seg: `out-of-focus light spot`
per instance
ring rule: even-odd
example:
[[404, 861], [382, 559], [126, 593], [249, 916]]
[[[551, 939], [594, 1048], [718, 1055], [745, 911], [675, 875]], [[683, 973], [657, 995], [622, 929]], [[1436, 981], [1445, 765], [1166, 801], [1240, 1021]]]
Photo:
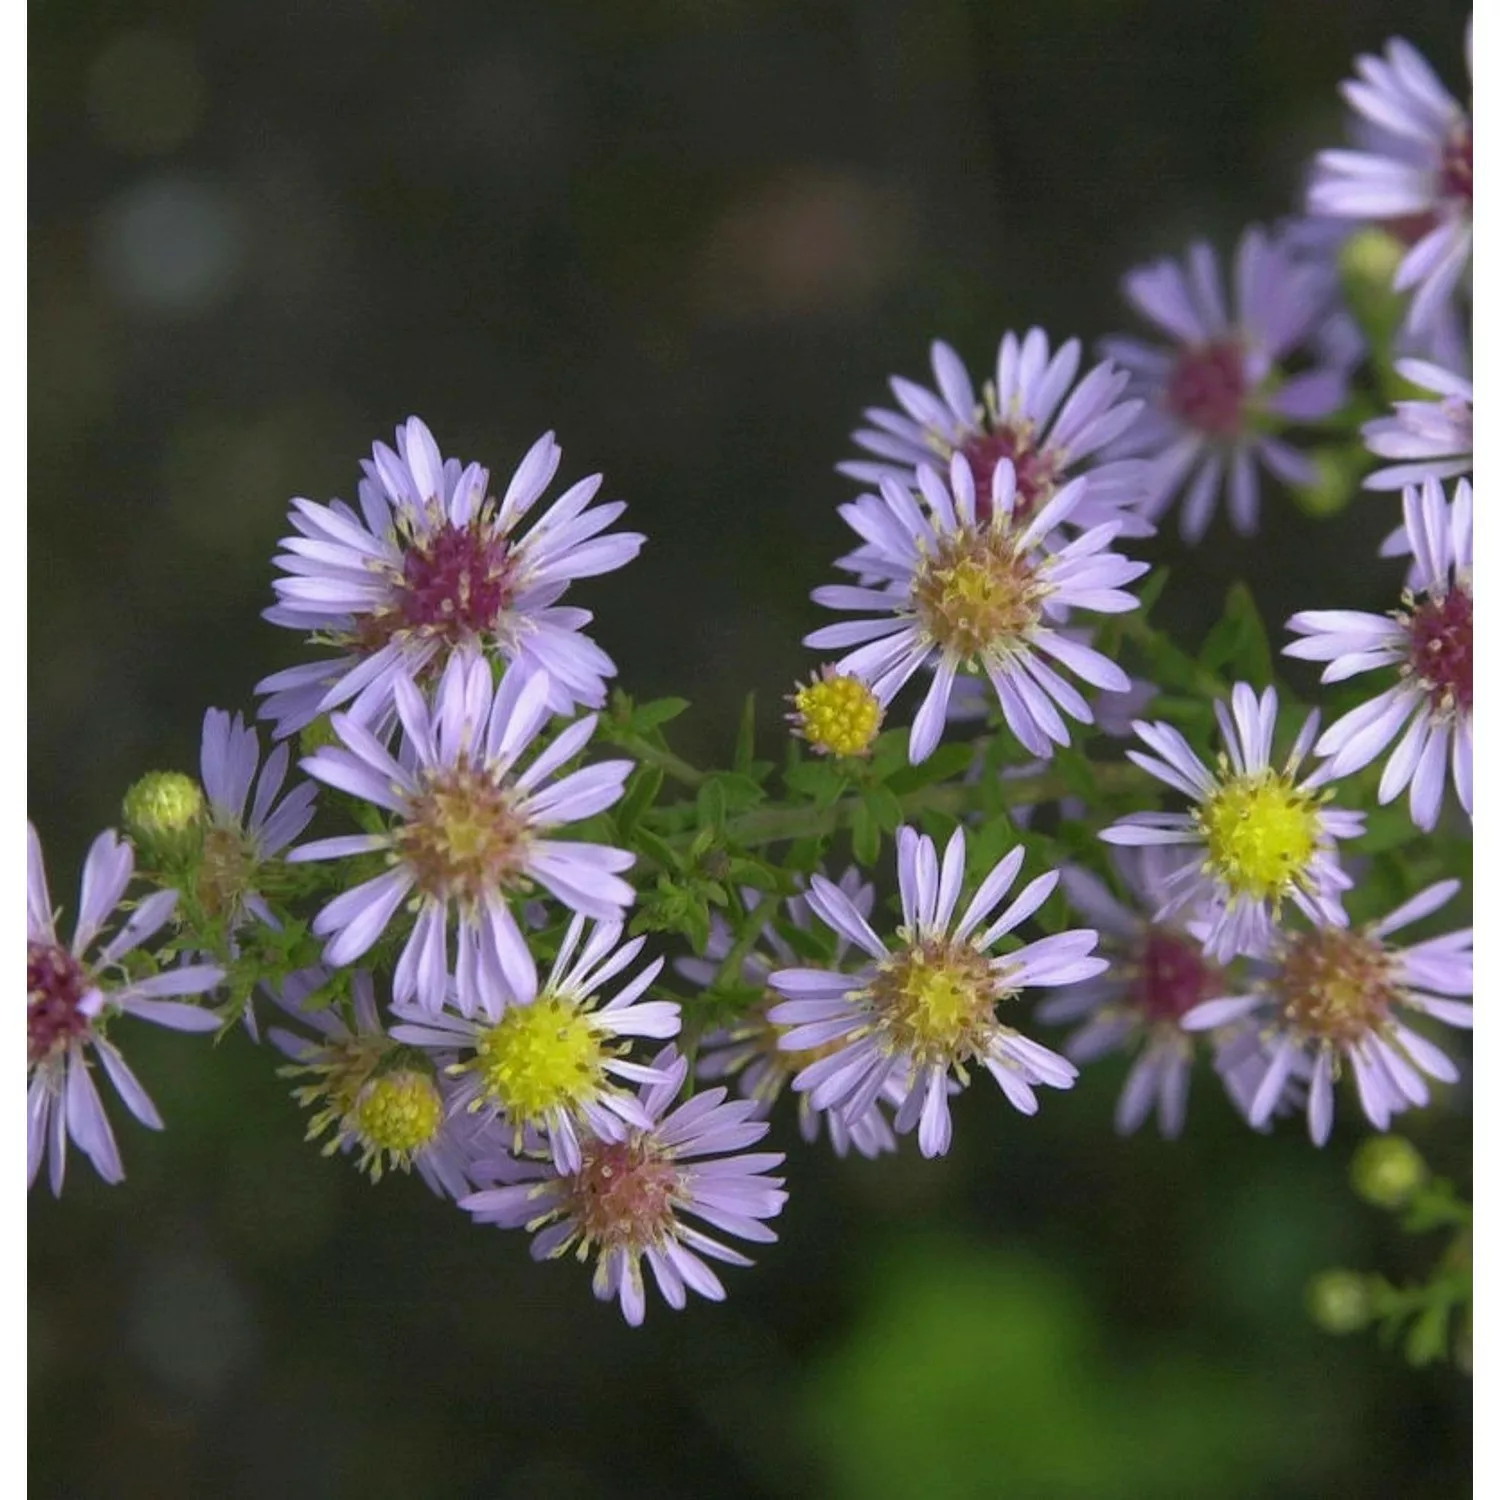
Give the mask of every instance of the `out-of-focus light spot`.
[[909, 206], [898, 193], [847, 174], [801, 169], [786, 173], [734, 201], [710, 233], [700, 268], [703, 299], [713, 311], [737, 318], [857, 313], [900, 272], [910, 252], [913, 235]]
[[232, 287], [244, 262], [244, 217], [233, 194], [213, 183], [178, 177], [157, 177], [129, 189], [107, 206], [96, 225], [98, 262], [108, 291], [120, 304], [149, 311], [180, 314], [202, 311], [224, 296]]
[[135, 1355], [154, 1376], [187, 1392], [212, 1397], [252, 1355], [253, 1321], [246, 1300], [219, 1260], [198, 1252], [159, 1252], [132, 1288], [129, 1315], [130, 1342]]
[[192, 49], [183, 39], [155, 27], [120, 32], [97, 56], [87, 72], [86, 99], [88, 113], [101, 138], [112, 148], [128, 155], [147, 156], [170, 152], [191, 138], [202, 118], [206, 87]]

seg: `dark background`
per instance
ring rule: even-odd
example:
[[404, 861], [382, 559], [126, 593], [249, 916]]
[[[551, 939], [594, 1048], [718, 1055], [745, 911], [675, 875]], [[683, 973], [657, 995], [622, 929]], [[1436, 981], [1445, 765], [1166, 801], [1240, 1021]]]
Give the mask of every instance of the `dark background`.
[[[1337, 86], [1355, 54], [1404, 33], [1458, 90], [1465, 5], [1289, 0], [1244, 5], [1097, 0], [805, 4], [670, 0], [530, 6], [494, 3], [140, 4], [59, 0], [31, 9], [30, 808], [49, 852], [54, 898], [73, 910], [82, 850], [145, 768], [195, 768], [203, 707], [250, 707], [253, 681], [301, 656], [297, 639], [260, 621], [289, 496], [353, 498], [358, 459], [411, 411], [425, 416], [446, 452], [488, 463], [501, 483], [539, 431], [557, 428], [567, 481], [600, 469], [650, 543], [631, 569], [576, 590], [633, 692], [681, 692], [697, 706], [677, 727], [688, 754], [724, 760], [742, 693], [757, 690], [768, 737], [818, 612], [806, 600], [848, 539], [832, 507], [853, 489], [832, 472], [863, 406], [884, 401], [888, 372], [925, 378], [928, 340], [946, 336], [981, 373], [1006, 327], [1093, 338], [1128, 323], [1116, 281], [1129, 265], [1294, 209], [1305, 157], [1341, 134]], [[75, 1156], [62, 1204], [39, 1188], [31, 1202], [31, 1484], [48, 1497], [973, 1494], [1012, 1497], [1439, 1497], [1466, 1488], [1469, 1386], [1449, 1370], [1413, 1372], [1370, 1340], [1334, 1341], [1307, 1322], [1302, 1286], [1329, 1263], [1415, 1272], [1425, 1260], [1346, 1189], [1354, 1101], [1321, 1154], [1296, 1126], [1255, 1138], [1201, 1078], [1185, 1141], [1117, 1140], [1108, 1124], [1123, 1065], [1103, 1064], [1028, 1122], [982, 1085], [960, 1102], [952, 1157], [845, 1163], [792, 1143], [790, 1208], [755, 1272], [727, 1272], [731, 1300], [627, 1329], [574, 1264], [531, 1266], [524, 1237], [479, 1229], [410, 1180], [368, 1184], [310, 1147], [270, 1056], [237, 1033], [218, 1048], [139, 1025], [123, 1040], [170, 1126], [159, 1138], [119, 1119], [129, 1181], [107, 1190]], [[1235, 577], [1250, 577], [1270, 621], [1317, 603], [1384, 609], [1400, 571], [1365, 561], [1392, 521], [1388, 498], [1312, 523], [1272, 493], [1266, 534], [1252, 548], [1217, 526], [1189, 558], [1169, 538], [1146, 551], [1176, 564], [1162, 613], [1194, 645]], [[1439, 1171], [1467, 1175], [1468, 1121], [1438, 1110], [1412, 1127]]]

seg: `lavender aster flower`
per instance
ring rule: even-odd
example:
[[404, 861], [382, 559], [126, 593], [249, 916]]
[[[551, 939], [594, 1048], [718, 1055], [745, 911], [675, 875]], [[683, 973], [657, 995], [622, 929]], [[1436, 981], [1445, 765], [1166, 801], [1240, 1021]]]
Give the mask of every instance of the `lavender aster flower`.
[[[1401, 401], [1394, 404], [1394, 415], [1369, 421], [1361, 428], [1367, 449], [1380, 457], [1405, 461], [1378, 469], [1365, 479], [1363, 488], [1378, 491], [1397, 490], [1429, 478], [1442, 479], [1472, 472], [1473, 426], [1473, 382], [1424, 360], [1397, 360], [1395, 370], [1410, 382], [1439, 396], [1439, 401]], [[1401, 551], [1410, 551], [1405, 532], [1401, 532]]]
[[963, 829], [953, 832], [940, 864], [932, 840], [905, 826], [897, 832], [898, 870], [903, 916], [894, 951], [886, 946], [842, 890], [815, 874], [807, 899], [816, 916], [873, 960], [854, 975], [824, 968], [786, 968], [771, 973], [770, 985], [788, 999], [769, 1013], [771, 1022], [788, 1028], [780, 1043], [785, 1051], [828, 1050], [797, 1073], [793, 1087], [811, 1093], [814, 1109], [838, 1108], [850, 1123], [859, 1121], [893, 1080], [909, 1089], [894, 1123], [899, 1134], [919, 1125], [919, 1146], [925, 1157], [945, 1154], [951, 1142], [950, 1079], [967, 1088], [971, 1061], [986, 1067], [1013, 1105], [1028, 1115], [1038, 1108], [1034, 1085], [1070, 1088], [1078, 1073], [1072, 1064], [999, 1021], [996, 1008], [1031, 986], [1060, 986], [1091, 978], [1106, 969], [1105, 960], [1088, 957], [1098, 939], [1093, 931], [1070, 931], [1041, 939], [997, 957], [987, 951], [1039, 908], [1058, 883], [1055, 870], [1033, 880], [995, 922], [979, 930], [1013, 885], [1025, 853], [1018, 845], [984, 879], [955, 927], [953, 921], [966, 866]]
[[1114, 663], [1046, 623], [1079, 608], [1111, 613], [1133, 609], [1138, 601], [1120, 588], [1148, 569], [1107, 550], [1120, 529], [1117, 521], [1094, 527], [1058, 551], [1047, 551], [1041, 542], [1081, 504], [1088, 480], [1072, 480], [1024, 524], [1017, 519], [1015, 470], [1007, 458], [996, 464], [992, 482], [993, 518], [979, 523], [971, 468], [961, 454], [951, 462], [952, 494], [934, 469], [917, 471], [923, 507], [903, 485], [883, 478], [879, 494], [841, 508], [841, 515], [870, 543], [868, 569], [889, 580], [884, 588], [829, 586], [814, 591], [813, 600], [839, 610], [872, 613], [878, 616], [824, 627], [806, 637], [805, 644], [819, 648], [859, 647], [838, 662], [838, 670], [866, 680], [885, 704], [922, 665], [936, 662], [935, 674], [913, 725], [909, 752], [913, 763], [926, 759], [941, 739], [955, 680], [962, 670], [985, 672], [997, 694], [1007, 725], [1032, 754], [1048, 756], [1053, 742], [1067, 745], [1070, 736], [1058, 709], [1087, 724], [1093, 717], [1083, 697], [1042, 658], [1050, 657], [1096, 687], [1123, 692], [1130, 681]]
[[1317, 733], [1319, 715], [1310, 712], [1281, 771], [1272, 768], [1270, 758], [1278, 708], [1276, 691], [1268, 687], [1259, 700], [1246, 683], [1233, 687], [1231, 715], [1220, 702], [1214, 705], [1226, 751], [1211, 773], [1179, 732], [1167, 723], [1137, 721], [1135, 731], [1151, 752], [1127, 751], [1129, 759], [1195, 802], [1190, 813], [1133, 813], [1100, 833], [1105, 842], [1121, 845], [1181, 845], [1199, 854], [1164, 879], [1154, 921], [1163, 922], [1180, 912], [1205, 923], [1204, 952], [1219, 963], [1239, 954], [1264, 955], [1287, 898], [1313, 919], [1338, 924], [1345, 920], [1339, 896], [1352, 882], [1338, 865], [1334, 840], [1354, 837], [1363, 830], [1363, 815], [1326, 806], [1319, 789], [1332, 777], [1326, 767], [1298, 781], [1297, 772]]
[[1472, 929], [1463, 929], [1398, 950], [1385, 942], [1390, 935], [1439, 909], [1457, 892], [1460, 882], [1449, 880], [1430, 885], [1381, 921], [1360, 929], [1319, 923], [1309, 931], [1278, 934], [1271, 976], [1243, 995], [1211, 999], [1185, 1016], [1183, 1025], [1196, 1030], [1249, 1019], [1269, 1038], [1270, 1061], [1249, 1109], [1250, 1123], [1263, 1124], [1281, 1099], [1287, 1079], [1311, 1065], [1307, 1110], [1310, 1137], [1320, 1146], [1327, 1141], [1333, 1120], [1333, 1087], [1345, 1065], [1352, 1069], [1364, 1114], [1377, 1129], [1386, 1130], [1393, 1115], [1428, 1102], [1427, 1076], [1445, 1082], [1457, 1081], [1457, 1068], [1441, 1050], [1406, 1023], [1409, 1015], [1426, 1016], [1453, 1026], [1473, 1028], [1472, 1004], [1455, 998], [1473, 994]]
[[397, 679], [435, 675], [453, 652], [479, 648], [529, 672], [545, 671], [553, 713], [602, 707], [614, 664], [581, 630], [593, 619], [589, 611], [557, 605], [572, 580], [613, 571], [633, 559], [645, 538], [633, 533], [602, 534], [626, 509], [620, 501], [590, 507], [603, 479], [592, 475], [569, 488], [523, 536], [518, 529], [555, 475], [562, 453], [549, 432], [532, 445], [499, 503], [487, 495], [488, 470], [443, 459], [427, 426], [413, 416], [397, 431], [397, 450], [376, 444], [359, 489], [360, 515], [344, 504], [294, 500], [291, 519], [299, 535], [285, 539], [277, 562], [287, 575], [274, 584], [279, 601], [265, 617], [340, 648], [342, 655], [272, 675], [257, 687], [270, 695], [262, 710], [285, 736], [342, 703], [365, 725], [377, 724], [389, 713]]
[[[762, 929], [762, 940], [769, 953], [753, 949], [741, 960], [740, 981], [764, 991], [744, 1016], [704, 1035], [697, 1061], [697, 1076], [706, 1079], [736, 1078], [740, 1095], [755, 1100], [758, 1114], [766, 1118], [794, 1075], [826, 1052], [817, 1048], [805, 1052], [782, 1050], [780, 1041], [790, 1028], [773, 1023], [768, 1012], [782, 999], [768, 984], [773, 967], [796, 964], [798, 956], [773, 926]], [[905, 1098], [901, 1080], [893, 1079], [876, 1106], [851, 1123], [837, 1110], [817, 1110], [806, 1092], [798, 1094], [798, 1126], [804, 1141], [815, 1142], [826, 1117], [830, 1142], [837, 1156], [845, 1156], [851, 1146], [868, 1159], [895, 1148], [895, 1139], [880, 1104], [899, 1106]], [[677, 973], [703, 987], [711, 985], [734, 945], [733, 934], [721, 918], [714, 916], [704, 958], [681, 958], [674, 963]], [[874, 905], [875, 889], [851, 866], [837, 883], [860, 916], [867, 920]], [[803, 931], [812, 930], [813, 912], [804, 894], [790, 898], [784, 910], [793, 927]], [[839, 933], [833, 962], [841, 965], [850, 941]], [[751, 909], [762, 899], [759, 892], [745, 890], [741, 895]]]
[[294, 1064], [281, 1070], [285, 1077], [309, 1079], [292, 1092], [299, 1104], [314, 1110], [305, 1136], [310, 1141], [326, 1136], [322, 1154], [358, 1153], [358, 1168], [377, 1183], [387, 1169], [416, 1170], [435, 1195], [459, 1199], [474, 1188], [469, 1169], [476, 1153], [485, 1149], [483, 1134], [467, 1116], [454, 1111], [440, 1060], [397, 1042], [382, 1026], [376, 1005], [373, 977], [365, 970], [352, 975], [352, 1028], [336, 1006], [309, 1009], [305, 1002], [329, 981], [329, 972], [315, 968], [290, 975], [280, 988], [264, 987], [279, 1007], [314, 1034], [310, 1037], [278, 1027], [269, 1028], [268, 1040]]
[[49, 1157], [49, 1182], [54, 1195], [61, 1194], [69, 1136], [107, 1183], [118, 1183], [125, 1176], [116, 1142], [92, 1076], [91, 1051], [132, 1115], [150, 1129], [161, 1129], [163, 1122], [147, 1094], [106, 1033], [112, 1020], [125, 1014], [182, 1031], [216, 1031], [220, 1020], [211, 1010], [169, 998], [204, 993], [223, 979], [223, 969], [210, 965], [181, 965], [144, 978], [130, 979], [120, 961], [161, 929], [177, 903], [176, 891], [159, 891], [144, 899], [99, 951], [89, 954], [124, 894], [134, 871], [134, 852], [111, 831], [102, 832], [90, 847], [83, 872], [78, 917], [70, 945], [58, 937], [38, 835], [28, 822], [27, 917], [28, 957], [28, 1185], [34, 1184], [44, 1153]]
[[647, 1130], [652, 1123], [637, 1099], [614, 1080], [653, 1084], [664, 1081], [664, 1071], [626, 1060], [630, 1037], [672, 1038], [680, 1029], [680, 1009], [674, 1002], [641, 1000], [664, 962], [655, 959], [606, 1002], [598, 991], [635, 961], [646, 939], [638, 937], [620, 946], [621, 923], [600, 923], [583, 946], [584, 918], [574, 916], [545, 985], [538, 991], [534, 969], [522, 992], [505, 994], [480, 985], [477, 1018], [443, 1012], [431, 1017], [419, 1008], [398, 1004], [393, 1009], [403, 1023], [392, 1030], [398, 1041], [461, 1056], [447, 1068], [457, 1080], [453, 1107], [491, 1119], [502, 1116], [514, 1150], [520, 1151], [527, 1136], [543, 1136], [559, 1172], [580, 1171], [582, 1135], [613, 1142], [625, 1139], [628, 1126]]
[[1370, 763], [1406, 728], [1380, 779], [1379, 801], [1392, 802], [1410, 784], [1410, 810], [1416, 826], [1429, 831], [1437, 824], [1450, 762], [1453, 783], [1463, 809], [1473, 816], [1473, 603], [1472, 494], [1468, 481], [1459, 480], [1451, 509], [1437, 480], [1428, 478], [1420, 491], [1410, 486], [1402, 494], [1407, 533], [1416, 544], [1412, 586], [1403, 596], [1401, 609], [1388, 616], [1341, 610], [1300, 612], [1289, 619], [1287, 628], [1304, 637], [1284, 649], [1286, 655], [1329, 663], [1322, 675], [1323, 682], [1339, 681], [1377, 668], [1396, 667], [1397, 683], [1332, 724], [1313, 749], [1326, 758], [1329, 776], [1345, 776]]
[[[1416, 290], [1407, 320], [1418, 335], [1433, 327], [1470, 262], [1473, 236], [1473, 170], [1472, 125], [1468, 113], [1447, 91], [1429, 65], [1410, 44], [1399, 38], [1388, 41], [1384, 59], [1364, 54], [1355, 61], [1358, 79], [1346, 81], [1340, 89], [1348, 103], [1382, 135], [1372, 150], [1332, 150], [1319, 153], [1307, 203], [1314, 214], [1391, 223], [1399, 229], [1416, 228], [1416, 240], [1399, 265], [1393, 284], [1396, 291]], [[1466, 46], [1472, 74], [1472, 22]]]
[[664, 1079], [647, 1087], [639, 1100], [650, 1125], [631, 1129], [624, 1140], [583, 1139], [579, 1169], [563, 1173], [552, 1162], [501, 1161], [494, 1164], [499, 1186], [472, 1194], [460, 1204], [480, 1222], [533, 1232], [532, 1253], [537, 1260], [559, 1257], [575, 1246], [579, 1258], [595, 1257], [594, 1293], [601, 1300], [618, 1299], [626, 1322], [638, 1327], [645, 1315], [644, 1259], [669, 1307], [682, 1309], [688, 1289], [717, 1302], [725, 1290], [703, 1256], [737, 1265], [751, 1265], [747, 1257], [686, 1221], [693, 1217], [728, 1235], [754, 1242], [773, 1242], [777, 1235], [762, 1222], [778, 1214], [786, 1201], [781, 1179], [765, 1175], [784, 1160], [782, 1153], [744, 1153], [769, 1127], [753, 1117], [754, 1103], [744, 1100], [726, 1102], [723, 1087], [701, 1092], [668, 1113], [687, 1076], [687, 1063], [669, 1046], [653, 1060]]
[[[1309, 484], [1316, 478], [1313, 462], [1274, 434], [1279, 425], [1316, 421], [1341, 408], [1346, 397], [1347, 363], [1316, 344], [1333, 310], [1327, 275], [1255, 226], [1241, 237], [1233, 266], [1233, 316], [1226, 305], [1219, 260], [1206, 242], [1193, 243], [1184, 266], [1168, 258], [1131, 271], [1123, 280], [1124, 294], [1139, 313], [1172, 337], [1167, 349], [1122, 336], [1102, 341], [1102, 350], [1132, 373], [1131, 394], [1144, 398], [1147, 409], [1111, 452], [1149, 457], [1151, 465], [1142, 512], [1156, 521], [1186, 485], [1180, 523], [1183, 539], [1195, 543], [1206, 533], [1227, 475], [1229, 519], [1236, 532], [1249, 535], [1257, 528], [1260, 502], [1257, 462], [1288, 484]], [[1315, 363], [1302, 373], [1284, 377], [1281, 366], [1300, 346], [1310, 346]]]
[[[1068, 1039], [1063, 1050], [1080, 1066], [1116, 1051], [1129, 1051], [1135, 1056], [1116, 1110], [1115, 1126], [1122, 1135], [1137, 1131], [1154, 1109], [1162, 1136], [1176, 1139], [1184, 1125], [1196, 1039], [1182, 1029], [1182, 1017], [1203, 1001], [1226, 993], [1224, 969], [1207, 957], [1193, 924], [1157, 923], [1122, 904], [1094, 874], [1072, 866], [1062, 870], [1063, 888], [1072, 907], [1101, 934], [1101, 949], [1112, 965], [1098, 976], [1064, 988], [1037, 1007], [1036, 1018], [1045, 1023], [1084, 1022]], [[1149, 914], [1164, 900], [1166, 880], [1185, 863], [1183, 851], [1157, 846], [1117, 851], [1113, 862], [1131, 896]]]
[[[399, 760], [353, 717], [336, 713], [331, 722], [343, 745], [321, 749], [303, 763], [311, 775], [393, 814], [388, 832], [315, 841], [291, 852], [294, 862], [384, 851], [391, 868], [334, 898], [314, 920], [313, 931], [328, 939], [324, 960], [337, 967], [353, 963], [369, 950], [409, 896], [416, 907], [416, 923], [395, 970], [393, 990], [397, 1002], [416, 1000], [431, 1014], [441, 1009], [456, 972], [458, 1005], [470, 1014], [484, 989], [525, 994], [536, 973], [511, 905], [539, 884], [570, 909], [606, 922], [618, 918], [635, 893], [618, 875], [633, 863], [634, 855], [608, 846], [548, 838], [551, 829], [592, 816], [618, 801], [631, 762], [610, 760], [554, 779], [560, 768], [583, 750], [596, 724], [592, 714], [566, 727], [522, 772], [516, 767], [549, 716], [550, 683], [544, 673], [527, 676], [510, 668], [497, 690], [485, 659], [458, 654], [449, 661], [430, 707], [408, 678], [396, 678], [393, 692], [405, 739]], [[456, 913], [457, 964], [450, 967], [448, 932]]]
[[209, 807], [196, 894], [209, 916], [224, 916], [231, 931], [246, 913], [273, 927], [279, 924], [256, 888], [256, 871], [266, 861], [276, 857], [304, 831], [313, 816], [317, 788], [305, 781], [296, 785], [277, 803], [289, 767], [289, 746], [277, 745], [261, 768], [259, 738], [254, 726], [247, 726], [240, 715], [209, 708], [203, 723], [200, 770]]
[[[840, 463], [839, 472], [877, 487], [887, 477], [909, 487], [917, 482], [917, 469], [963, 454], [974, 476], [977, 520], [983, 525], [991, 516], [992, 475], [1001, 459], [1008, 460], [1015, 470], [1015, 519], [1030, 520], [1086, 462], [1127, 429], [1140, 411], [1140, 401], [1120, 399], [1129, 377], [1105, 361], [1097, 365], [1074, 387], [1082, 345], [1074, 338], [1051, 353], [1045, 331], [1033, 327], [1022, 340], [1008, 331], [1000, 342], [993, 380], [986, 381], [979, 396], [958, 354], [945, 342], [935, 341], [930, 352], [936, 391], [897, 376], [889, 383], [902, 412], [871, 408], [864, 414], [872, 426], [854, 433], [855, 443], [879, 460]], [[1129, 536], [1150, 533], [1130, 512], [1144, 477], [1144, 466], [1135, 460], [1119, 459], [1090, 466], [1088, 492], [1069, 520], [1080, 529], [1118, 519]]]

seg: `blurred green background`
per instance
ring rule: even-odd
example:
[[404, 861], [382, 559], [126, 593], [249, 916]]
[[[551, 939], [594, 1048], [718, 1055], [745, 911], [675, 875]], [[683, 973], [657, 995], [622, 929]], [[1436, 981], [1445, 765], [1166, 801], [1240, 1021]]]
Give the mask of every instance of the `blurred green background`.
[[[599, 469], [651, 542], [632, 569], [577, 590], [632, 691], [694, 699], [675, 728], [692, 756], [725, 759], [742, 693], [757, 689], [768, 737], [817, 613], [806, 599], [848, 540], [833, 508], [853, 490], [832, 472], [862, 406], [882, 401], [888, 372], [921, 377], [937, 334], [983, 370], [1006, 327], [1094, 338], [1126, 323], [1116, 279], [1132, 263], [1293, 210], [1305, 157], [1341, 134], [1337, 85], [1355, 54], [1404, 33], [1459, 87], [1464, 5], [1355, 0], [1008, 0], [799, 4], [693, 0], [538, 5], [321, 0], [319, 4], [58, 1], [31, 8], [30, 807], [48, 850], [55, 898], [73, 907], [82, 850], [145, 768], [195, 768], [203, 707], [250, 707], [253, 681], [300, 656], [296, 640], [259, 620], [290, 495], [352, 497], [359, 458], [411, 411], [424, 415], [445, 449], [506, 474], [542, 429], [557, 428], [568, 480]], [[310, 1147], [270, 1056], [237, 1033], [216, 1049], [141, 1025], [123, 1040], [170, 1126], [161, 1137], [120, 1122], [128, 1183], [107, 1190], [75, 1156], [63, 1202], [30, 1201], [32, 1493], [59, 1497], [785, 1496], [1220, 1497], [1451, 1497], [1468, 1489], [1469, 1383], [1313, 1328], [1301, 1304], [1306, 1279], [1331, 1263], [1415, 1274], [1427, 1259], [1347, 1191], [1353, 1109], [1320, 1154], [1295, 1124], [1259, 1139], [1201, 1078], [1184, 1142], [1115, 1138], [1109, 1122], [1124, 1067], [1108, 1062], [1027, 1121], [982, 1086], [959, 1102], [953, 1155], [838, 1163], [780, 1122], [793, 1192], [779, 1243], [728, 1280], [731, 1300], [627, 1329], [572, 1263], [533, 1267], [523, 1237], [478, 1229], [411, 1179], [368, 1184]], [[1314, 524], [1274, 495], [1264, 536], [1248, 547], [1217, 527], [1190, 560], [1167, 538], [1144, 551], [1176, 564], [1160, 613], [1195, 645], [1234, 577], [1249, 577], [1272, 624], [1313, 603], [1384, 609], [1401, 571], [1368, 561], [1391, 521], [1387, 499]], [[1414, 1128], [1436, 1170], [1467, 1179], [1468, 1123], [1458, 1099]]]

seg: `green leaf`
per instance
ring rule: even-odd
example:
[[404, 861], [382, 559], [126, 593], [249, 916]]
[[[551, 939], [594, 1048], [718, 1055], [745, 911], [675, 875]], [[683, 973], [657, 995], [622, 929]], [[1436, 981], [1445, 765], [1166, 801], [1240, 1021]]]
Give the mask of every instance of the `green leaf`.
[[664, 774], [659, 767], [641, 767], [632, 773], [626, 794], [614, 812], [619, 837], [628, 843], [632, 831], [643, 813], [654, 804], [663, 784]]
[[736, 741], [733, 764], [734, 770], [741, 775], [751, 775], [754, 761], [755, 719], [755, 693], [747, 693], [741, 716]]
[[903, 821], [904, 815], [900, 800], [888, 786], [878, 784], [866, 793], [866, 804], [881, 831], [887, 834], [894, 834]]
[[949, 780], [961, 775], [968, 770], [974, 758], [974, 746], [961, 743], [948, 743], [940, 746], [927, 760], [915, 765], [909, 765], [891, 774], [884, 783], [892, 792], [903, 795], [933, 783]]
[[854, 810], [851, 824], [854, 857], [859, 864], [870, 869], [879, 861], [881, 830], [867, 803], [861, 803]]
[[1229, 666], [1235, 676], [1259, 688], [1270, 685], [1273, 674], [1272, 654], [1264, 626], [1249, 590], [1243, 583], [1235, 583], [1228, 591], [1222, 617], [1210, 632], [1199, 654], [1199, 665], [1210, 673]]
[[643, 704], [635, 709], [631, 717], [631, 726], [637, 733], [646, 733], [679, 716], [690, 706], [689, 700], [677, 697], [667, 697]]
[[716, 838], [721, 834], [728, 810], [727, 801], [722, 783], [717, 777], [711, 777], [699, 787], [696, 801], [701, 830], [711, 830]]

